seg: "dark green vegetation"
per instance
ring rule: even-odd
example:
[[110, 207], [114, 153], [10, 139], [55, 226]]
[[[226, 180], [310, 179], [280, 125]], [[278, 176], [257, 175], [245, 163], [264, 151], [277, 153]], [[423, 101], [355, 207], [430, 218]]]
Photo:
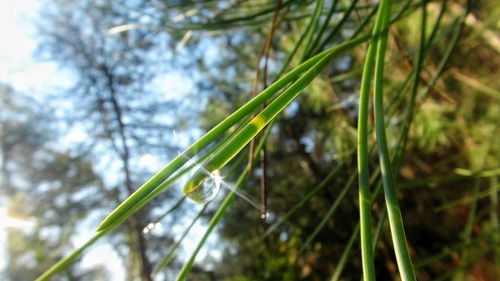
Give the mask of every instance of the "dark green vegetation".
[[[379, 6], [368, 1], [173, 1], [120, 4], [105, 1], [93, 3], [56, 1], [41, 29], [41, 50], [77, 73], [77, 85], [63, 97], [82, 108], [82, 114], [66, 115], [70, 122], [92, 119], [88, 134], [96, 142], [86, 147], [95, 163], [104, 149], [120, 163], [119, 178], [114, 186], [105, 185], [109, 172], [95, 173], [85, 156], [66, 163], [87, 167], [87, 181], [65, 181], [58, 192], [72, 193], [89, 185], [98, 187], [94, 194], [75, 200], [80, 211], [68, 215], [72, 228], [59, 221], [56, 227], [77, 234], [76, 224], [94, 209], [102, 219], [90, 241], [55, 263], [56, 258], [36, 256], [38, 280], [47, 280], [52, 276], [87, 279], [74, 265], [84, 251], [105, 235], [117, 249], [123, 246], [128, 278], [179, 280], [414, 280], [498, 280], [500, 273], [500, 237], [498, 227], [498, 186], [500, 150], [500, 82], [497, 78], [500, 61], [497, 20], [500, 10], [493, 1], [380, 1]], [[197, 81], [193, 93], [168, 102], [149, 86], [165, 64]], [[187, 123], [184, 134], [193, 133], [186, 127], [196, 122], [206, 133], [179, 155], [163, 152], [170, 146], [182, 146], [169, 138], [174, 123], [166, 125], [159, 121], [170, 114]], [[179, 189], [189, 194], [202, 187], [216, 171], [224, 180], [217, 198], [203, 207], [187, 203]], [[169, 163], [150, 179], [133, 166], [138, 155], [148, 152]], [[204, 222], [205, 230], [195, 240], [186, 238], [196, 220]], [[254, 205], [262, 190], [268, 195], [266, 220], [261, 220], [262, 207]], [[150, 236], [143, 228], [163, 219], [164, 231]], [[220, 259], [199, 255], [202, 248], [220, 253]], [[196, 245], [193, 251], [182, 254], [180, 245]], [[178, 114], [187, 108], [199, 112], [199, 116]], [[67, 235], [55, 239], [59, 245], [68, 245]], [[87, 277], [99, 278], [98, 270], [89, 270]], [[64, 251], [55, 249], [53, 256], [61, 256]], [[209, 237], [216, 237], [218, 242], [208, 244]], [[56, 202], [43, 205], [49, 211]], [[34, 245], [27, 243], [25, 251], [31, 251]], [[40, 225], [47, 223], [41, 212]]]

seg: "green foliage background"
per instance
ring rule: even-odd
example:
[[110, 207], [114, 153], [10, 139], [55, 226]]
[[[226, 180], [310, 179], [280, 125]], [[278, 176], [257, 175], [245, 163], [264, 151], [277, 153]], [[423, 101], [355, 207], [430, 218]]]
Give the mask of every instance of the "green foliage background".
[[[167, 143], [162, 125], [147, 121], [164, 113], [153, 105], [160, 104], [178, 119], [187, 135], [192, 124], [207, 132], [221, 123], [207, 138], [199, 138], [195, 144], [136, 192], [101, 223], [94, 237], [115, 237], [112, 243], [128, 247], [130, 255], [124, 255], [129, 280], [139, 277], [143, 280], [327, 280], [360, 280], [363, 270], [359, 232], [358, 143], [358, 113], [360, 86], [369, 45], [383, 41], [384, 35], [376, 34], [367, 40], [351, 41], [353, 34], [358, 38], [370, 33], [377, 19], [377, 4], [367, 1], [254, 1], [139, 1], [122, 5], [106, 1], [93, 3], [54, 1], [58, 8], [69, 14], [68, 21], [95, 15], [96, 30], [82, 30], [82, 37], [105, 42], [101, 48], [90, 39], [82, 43], [85, 48], [70, 48], [71, 44], [43, 28], [41, 49], [64, 65], [68, 58], [76, 58], [70, 65], [82, 78], [75, 88], [80, 95], [72, 99], [89, 106], [87, 112], [98, 112], [94, 98], [104, 89], [117, 96], [124, 116], [137, 119], [138, 128], [150, 133], [133, 134], [134, 127], [113, 116], [104, 118], [114, 129], [124, 122], [126, 131], [96, 132], [95, 139], [115, 140], [133, 155], [134, 151], [149, 151], [146, 142]], [[498, 188], [500, 145], [500, 82], [497, 78], [500, 61], [499, 29], [500, 7], [493, 1], [391, 1], [390, 17], [398, 17], [387, 30], [387, 53], [374, 59], [384, 68], [384, 76], [364, 77], [383, 86], [384, 108], [378, 108], [385, 116], [385, 127], [394, 180], [403, 220], [409, 254], [418, 280], [498, 280], [500, 276], [500, 236], [498, 226]], [[373, 89], [370, 85], [367, 142], [368, 147], [369, 193], [377, 195], [370, 206], [372, 241], [360, 240], [373, 248], [375, 276], [380, 280], [413, 280], [399, 273], [412, 268], [397, 264], [383, 194], [387, 194], [387, 188], [379, 193], [386, 172], [381, 176], [374, 117]], [[199, 206], [183, 204], [181, 193], [168, 186], [183, 185], [183, 174], [199, 167], [183, 169], [181, 163], [192, 157], [208, 170], [219, 169], [227, 183], [253, 202], [259, 202], [259, 187], [264, 168], [259, 161], [261, 150], [265, 150], [269, 217], [262, 221], [259, 210], [224, 186], [217, 198], [196, 215]], [[267, 106], [293, 82], [303, 84], [290, 104], [265, 128], [254, 128], [256, 153], [251, 152], [250, 138], [231, 138], [262, 109], [260, 103], [236, 117], [232, 124], [226, 118], [275, 82], [276, 90], [268, 95]], [[70, 193], [89, 185], [98, 185], [107, 205], [116, 206], [132, 192], [116, 186], [106, 189], [88, 160], [56, 154], [57, 166], [44, 165], [44, 169], [59, 175], [75, 164], [80, 174], [70, 176], [59, 190]], [[136, 69], [160, 66], [167, 63], [174, 65], [174, 69], [192, 77], [197, 83], [194, 91], [176, 102], [164, 101], [146, 87], [151, 81], [149, 72]], [[155, 219], [154, 210], [177, 205], [182, 206], [164, 213], [170, 227], [161, 235], [136, 239], [132, 235]], [[216, 243], [205, 243], [205, 239], [191, 241], [172, 230], [175, 225], [189, 226], [192, 219], [210, 227], [205, 236], [215, 237]], [[75, 260], [65, 259], [40, 278], [65, 271], [67, 279], [106, 278], [98, 269], [82, 275], [77, 268], [62, 269]], [[139, 20], [141, 15], [155, 15], [147, 24], [112, 37], [99, 34], [99, 30]], [[84, 218], [86, 213], [104, 206], [91, 196], [68, 221], [56, 223], [62, 229]], [[28, 279], [40, 274], [58, 259], [63, 251], [56, 250], [36, 259], [37, 268]], [[220, 258], [183, 252], [176, 246], [190, 243], [220, 253]], [[33, 249], [33, 243], [20, 242], [10, 235], [9, 256]], [[116, 87], [93, 88], [109, 72], [115, 75]], [[143, 174], [137, 175], [131, 163], [132, 183], [137, 187], [148, 177]], [[313, 81], [305, 80], [306, 72], [322, 63]], [[293, 69], [300, 72], [287, 83], [280, 79]], [[87, 64], [86, 49], [97, 58], [95, 64]], [[23, 205], [19, 194], [10, 198], [13, 206]], [[238, 154], [223, 148], [232, 145], [244, 147]], [[119, 147], [116, 151], [123, 163], [130, 162]], [[402, 147], [397, 139], [406, 133], [409, 137]], [[163, 51], [170, 53], [156, 63], [154, 58]], [[20, 272], [13, 258], [8, 270]], [[61, 246], [69, 242], [64, 234], [57, 241]], [[38, 205], [51, 210], [55, 203], [48, 202]], [[254, 160], [250, 178], [247, 174], [251, 156]], [[175, 156], [162, 153], [165, 162]], [[171, 108], [180, 107], [185, 111], [178, 114]], [[119, 59], [109, 60], [115, 54], [123, 54]], [[82, 14], [72, 14], [76, 6]], [[213, 162], [226, 164], [213, 167]]]

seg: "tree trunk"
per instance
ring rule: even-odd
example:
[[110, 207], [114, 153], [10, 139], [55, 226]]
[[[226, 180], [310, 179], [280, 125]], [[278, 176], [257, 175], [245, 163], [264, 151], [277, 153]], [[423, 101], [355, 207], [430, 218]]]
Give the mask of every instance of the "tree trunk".
[[[122, 110], [115, 94], [114, 79], [113, 75], [105, 65], [101, 69], [107, 78], [107, 82], [110, 93], [110, 100], [114, 116], [118, 126], [118, 137], [121, 143], [121, 148], [117, 146], [111, 134], [108, 135], [115, 144], [113, 145], [122, 162], [122, 169], [125, 179], [125, 184], [128, 194], [132, 194], [134, 190], [129, 164], [130, 156], [129, 148], [126, 141], [127, 139], [125, 131], [125, 125], [123, 122]], [[152, 273], [151, 265], [146, 252], [146, 243], [141, 225], [139, 223], [140, 213], [136, 213], [128, 219], [127, 227], [132, 234], [134, 247], [138, 256], [140, 264], [140, 277], [142, 281], [152, 281], [151, 273]]]

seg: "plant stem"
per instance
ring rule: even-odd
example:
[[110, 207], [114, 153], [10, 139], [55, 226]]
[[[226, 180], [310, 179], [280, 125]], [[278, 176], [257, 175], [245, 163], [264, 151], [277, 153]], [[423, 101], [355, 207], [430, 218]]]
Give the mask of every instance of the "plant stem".
[[337, 55], [358, 45], [370, 37], [368, 34], [366, 34], [336, 46], [328, 51], [326, 55], [319, 60], [316, 64], [309, 69], [294, 83], [289, 87], [254, 118], [236, 135], [229, 141], [225, 145], [216, 155], [205, 164], [203, 168], [196, 172], [183, 188], [183, 192], [187, 194], [198, 188], [200, 184], [207, 176], [206, 171], [210, 173], [223, 167], [228, 162], [245, 146], [294, 99], [298, 96], [301, 92]]
[[383, 93], [384, 61], [387, 44], [387, 31], [389, 22], [390, 10], [390, 5], [389, 0], [383, 0], [380, 7], [383, 12], [382, 28], [383, 32], [378, 42], [375, 66], [374, 87], [374, 109], [377, 143], [379, 154], [379, 158], [384, 188], [384, 192], [392, 238], [394, 246], [398, 267], [403, 281], [412, 281], [416, 280], [406, 241], [402, 217], [393, 180], [390, 158], [387, 145], [384, 116]]
[[129, 209], [138, 204], [156, 189], [160, 187], [164, 181], [180, 168], [190, 159], [211, 143], [228, 129], [247, 115], [275, 94], [289, 83], [294, 80], [305, 71], [314, 65], [328, 54], [330, 50], [322, 53], [308, 60], [291, 71], [264, 90], [258, 95], [237, 110], [208, 132], [175, 158], [161, 170], [140, 187], [124, 201], [104, 219], [98, 227], [96, 231], [101, 231], [109, 227], [115, 221], [125, 214]]
[[372, 31], [373, 36], [369, 45], [364, 66], [360, 89], [358, 120], [358, 151], [357, 155], [358, 159], [358, 170], [359, 200], [360, 226], [362, 263], [363, 271], [363, 281], [375, 280], [375, 274], [372, 241], [371, 206], [369, 186], [368, 143], [368, 115], [369, 93], [370, 83], [373, 70], [375, 52], [379, 39], [382, 23], [382, 16], [387, 12], [383, 9], [378, 9], [377, 18]]

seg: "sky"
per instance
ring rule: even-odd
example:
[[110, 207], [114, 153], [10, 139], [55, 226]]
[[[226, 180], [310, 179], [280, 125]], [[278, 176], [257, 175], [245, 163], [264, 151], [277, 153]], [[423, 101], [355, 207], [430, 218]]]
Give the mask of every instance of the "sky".
[[29, 94], [33, 91], [33, 96], [46, 90], [55, 87], [63, 87], [71, 85], [67, 73], [63, 73], [55, 63], [51, 62], [38, 60], [34, 58], [34, 53], [37, 47], [36, 38], [36, 28], [35, 23], [40, 5], [41, 1], [29, 0], [20, 0], [16, 1], [0, 0], [0, 37], [3, 43], [0, 46], [0, 82], [8, 84], [16, 90]]

